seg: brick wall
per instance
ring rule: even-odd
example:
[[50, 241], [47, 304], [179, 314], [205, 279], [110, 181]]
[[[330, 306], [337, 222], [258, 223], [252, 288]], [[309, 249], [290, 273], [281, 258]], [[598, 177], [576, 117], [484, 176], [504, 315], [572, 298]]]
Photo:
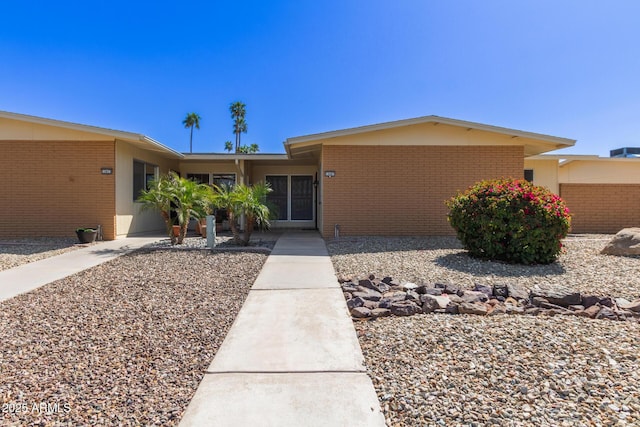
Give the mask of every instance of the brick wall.
[[[0, 238], [44, 236], [75, 236], [75, 228], [102, 225], [105, 239], [115, 239], [115, 149], [114, 142], [88, 142], [0, 141], [0, 175], [2, 207], [0, 218]], [[101, 175], [100, 171], [102, 167], [114, 168], [113, 175]]]
[[626, 227], [640, 227], [640, 184], [560, 184], [560, 195], [566, 202], [572, 214], [572, 233], [615, 233]]
[[522, 146], [335, 146], [323, 146], [323, 170], [335, 170], [336, 176], [332, 178], [323, 177], [323, 237], [333, 236], [335, 224], [340, 224], [342, 235], [455, 235], [446, 218], [447, 211], [444, 201], [478, 181], [484, 179], [507, 177], [523, 178], [524, 151]]

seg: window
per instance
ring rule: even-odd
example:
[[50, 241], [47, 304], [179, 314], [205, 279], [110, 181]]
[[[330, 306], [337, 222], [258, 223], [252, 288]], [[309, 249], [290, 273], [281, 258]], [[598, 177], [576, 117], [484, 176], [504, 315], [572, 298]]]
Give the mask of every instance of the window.
[[234, 174], [213, 174], [213, 183], [215, 186], [220, 187], [224, 185], [229, 186], [234, 186], [236, 182], [236, 175]]
[[200, 184], [204, 183], [205, 184], [209, 184], [209, 175], [208, 173], [200, 174], [192, 174], [190, 173], [186, 175], [187, 179], [189, 179], [194, 181]]
[[140, 195], [142, 190], [148, 189], [150, 181], [156, 178], [157, 172], [158, 167], [154, 165], [134, 160], [133, 163], [133, 200], [136, 201]]
[[533, 182], [534, 178], [534, 170], [532, 169], [525, 169], [524, 172], [524, 179], [529, 182]]

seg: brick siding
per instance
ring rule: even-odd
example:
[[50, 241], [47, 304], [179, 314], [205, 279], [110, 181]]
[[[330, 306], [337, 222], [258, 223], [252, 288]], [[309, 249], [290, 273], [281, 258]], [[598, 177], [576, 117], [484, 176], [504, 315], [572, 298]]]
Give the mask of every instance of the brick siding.
[[[5, 202], [0, 217], [0, 238], [50, 236], [75, 236], [75, 228], [102, 225], [105, 239], [115, 239], [115, 147], [114, 142], [0, 141], [0, 177], [2, 198]], [[102, 166], [114, 168], [113, 175], [101, 175]]]
[[640, 227], [640, 184], [560, 184], [560, 195], [566, 202], [572, 214], [572, 224], [571, 233], [615, 233], [626, 227]]
[[464, 190], [475, 182], [484, 179], [507, 177], [522, 178], [524, 166], [524, 150], [522, 146], [379, 146], [332, 145], [322, 147], [323, 170], [335, 170], [336, 176], [332, 178], [323, 177], [323, 237], [333, 237], [335, 224], [340, 224], [342, 235], [455, 235], [446, 218], [447, 209], [443, 202], [455, 195], [458, 190]]

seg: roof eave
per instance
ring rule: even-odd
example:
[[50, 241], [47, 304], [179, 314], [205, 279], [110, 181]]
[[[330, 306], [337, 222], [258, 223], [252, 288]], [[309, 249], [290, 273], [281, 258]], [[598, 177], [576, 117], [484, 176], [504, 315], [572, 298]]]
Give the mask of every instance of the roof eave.
[[576, 140], [518, 130], [472, 122], [431, 115], [415, 118], [388, 122], [334, 131], [313, 134], [289, 138], [285, 142], [285, 147], [292, 145], [339, 137], [400, 127], [426, 123], [438, 123], [503, 134], [516, 137], [520, 137], [554, 143], [557, 149], [575, 146]]

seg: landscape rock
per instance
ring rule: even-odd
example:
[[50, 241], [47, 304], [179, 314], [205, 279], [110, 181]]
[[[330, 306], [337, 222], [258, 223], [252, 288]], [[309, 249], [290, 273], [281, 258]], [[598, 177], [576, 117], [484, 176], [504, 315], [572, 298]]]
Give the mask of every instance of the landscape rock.
[[445, 313], [450, 314], [459, 314], [459, 304], [454, 302], [450, 302], [445, 309]]
[[351, 316], [355, 318], [364, 318], [371, 317], [371, 310], [367, 308], [363, 307], [356, 307], [350, 310], [350, 312]]
[[400, 301], [404, 301], [405, 300], [407, 296], [406, 292], [400, 291], [391, 291], [384, 294], [383, 293], [383, 298], [392, 302]]
[[530, 295], [533, 300], [536, 297], [541, 297], [545, 299], [549, 302], [563, 307], [567, 307], [571, 305], [579, 305], [581, 302], [581, 297], [580, 293], [564, 287], [554, 287], [542, 288], [538, 287], [531, 290]]
[[476, 283], [474, 285], [473, 291], [480, 292], [486, 295], [488, 299], [492, 298], [494, 294], [493, 293], [493, 287], [487, 285]]
[[423, 291], [425, 292], [420, 292], [418, 293], [425, 294], [426, 294], [438, 296], [443, 294], [443, 289], [439, 288], [427, 288]]
[[604, 306], [605, 307], [601, 307], [600, 311], [598, 313], [595, 318], [597, 319], [601, 319], [618, 320], [619, 318], [616, 312], [612, 309], [608, 307]]
[[400, 316], [409, 316], [420, 313], [422, 312], [421, 308], [414, 303], [410, 301], [401, 301], [397, 302], [392, 302], [390, 310], [393, 315]]
[[[378, 292], [371, 289], [360, 287], [361, 290], [359, 291], [352, 293], [353, 298], [354, 297], [359, 297], [366, 300], [377, 301], [378, 301], [382, 298], [382, 294]], [[361, 289], [365, 289], [367, 291], [364, 291]]]
[[448, 294], [458, 294], [458, 293], [461, 289], [460, 287], [454, 284], [448, 283], [446, 283], [444, 288], [444, 292]]
[[467, 303], [486, 302], [489, 300], [489, 296], [485, 293], [481, 291], [465, 291], [460, 297], [463, 303]]
[[418, 288], [419, 287], [417, 284], [409, 282], [402, 284], [401, 287], [402, 289], [406, 291], [410, 290], [414, 290]]
[[508, 296], [518, 300], [529, 300], [529, 291], [523, 286], [518, 284], [508, 283], [507, 286], [508, 292]]
[[575, 315], [578, 316], [584, 317], [595, 318], [596, 316], [599, 312], [601, 308], [599, 305], [593, 305], [591, 306], [584, 309], [585, 310], [575, 312]]
[[420, 295], [414, 291], [409, 290], [407, 291], [406, 292], [406, 299], [409, 300], [417, 302], [415, 303], [420, 303]]
[[586, 308], [599, 304], [600, 300], [600, 297], [591, 295], [583, 295], [582, 297], [582, 301], [581, 305], [582, 305]]
[[440, 308], [440, 307], [437, 301], [429, 295], [425, 295], [421, 296], [426, 298], [420, 298], [424, 300], [422, 305], [422, 309], [423, 313], [431, 313]]
[[437, 305], [438, 306], [435, 308], [444, 309], [450, 304], [451, 300], [450, 298], [444, 295], [431, 295], [427, 294], [421, 296], [421, 301], [424, 303], [428, 301], [435, 301]]
[[458, 306], [458, 310], [459, 314], [466, 314], [483, 315], [487, 315], [488, 309], [486, 305], [482, 303], [468, 303], [464, 302]]
[[497, 297], [502, 297], [506, 298], [509, 297], [509, 292], [508, 285], [504, 284], [494, 284], [493, 287], [493, 295]]
[[372, 310], [371, 309], [371, 314], [372, 318], [386, 317], [391, 315], [391, 311], [389, 309], [383, 308], [376, 308]]
[[[359, 279], [357, 285], [353, 280], [342, 282], [342, 288], [348, 309], [354, 318], [375, 318], [389, 316], [409, 316], [422, 313], [472, 314], [494, 316], [504, 314], [508, 315], [575, 316], [601, 319], [640, 322], [640, 298], [633, 301], [607, 296], [584, 295], [562, 287], [543, 287], [536, 285], [530, 292], [524, 287], [513, 283], [488, 286], [483, 284], [475, 284], [472, 291], [452, 283], [436, 283], [432, 285], [405, 283], [402, 287], [388, 275], [379, 281], [373, 274], [364, 279]], [[388, 289], [385, 293], [378, 292], [374, 288], [382, 290]]]
[[360, 297], [354, 297], [348, 300], [347, 301], [347, 306], [349, 310], [350, 310], [354, 308], [365, 306], [364, 305], [365, 300]]
[[602, 250], [600, 254], [622, 256], [629, 256], [640, 255], [640, 228], [625, 228], [617, 233], [607, 245]]
[[628, 310], [629, 310], [636, 313], [640, 313], [640, 299], [637, 299], [632, 302], [624, 303], [622, 304], [618, 303], [618, 306], [623, 309]]

